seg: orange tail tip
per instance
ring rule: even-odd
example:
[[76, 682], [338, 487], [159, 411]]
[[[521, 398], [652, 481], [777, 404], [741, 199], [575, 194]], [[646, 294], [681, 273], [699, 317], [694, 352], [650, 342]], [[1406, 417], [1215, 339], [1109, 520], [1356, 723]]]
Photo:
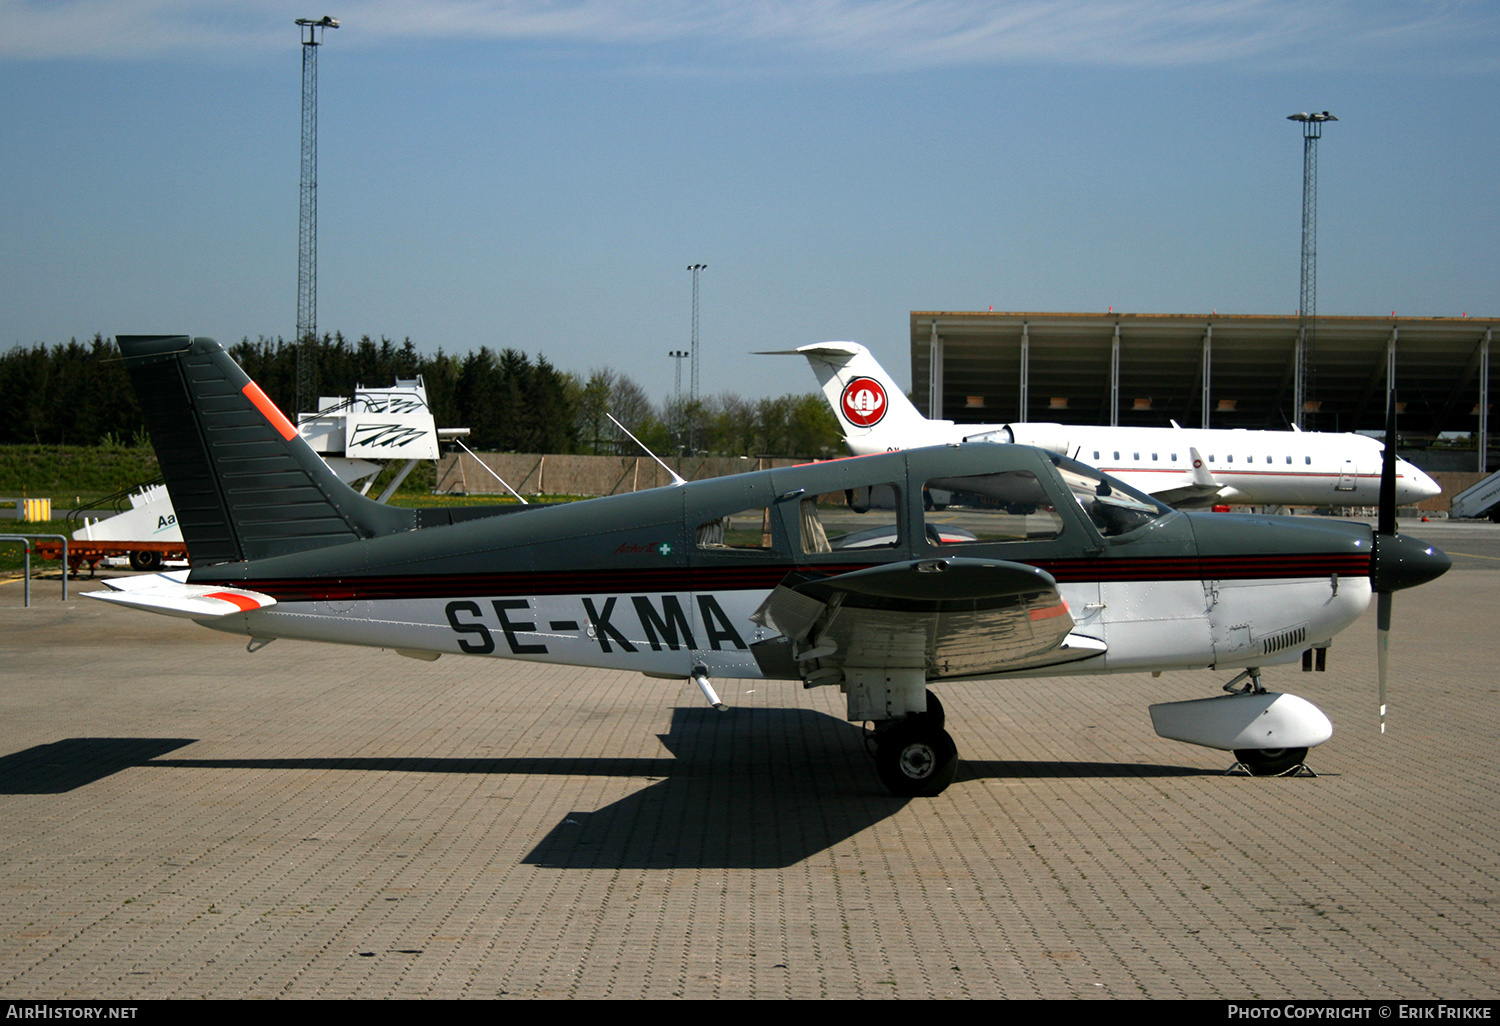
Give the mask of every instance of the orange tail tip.
[[248, 398], [282, 436], [284, 440], [290, 440], [298, 433], [292, 424], [256, 383], [252, 380], [247, 383], [241, 391]]

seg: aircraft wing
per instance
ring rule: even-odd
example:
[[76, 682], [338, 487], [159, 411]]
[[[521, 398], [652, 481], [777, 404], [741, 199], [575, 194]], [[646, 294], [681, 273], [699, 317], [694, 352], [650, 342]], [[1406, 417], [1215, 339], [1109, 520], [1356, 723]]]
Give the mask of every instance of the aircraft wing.
[[751, 619], [790, 638], [805, 679], [810, 683], [829, 682], [847, 667], [923, 668], [929, 679], [986, 676], [1074, 661], [1098, 655], [1107, 650], [1103, 642], [1072, 633], [1074, 622], [1052, 576], [1034, 567], [1005, 561], [953, 558], [895, 563], [837, 575], [793, 574], [774, 589]]
[[1207, 505], [1222, 494], [1224, 486], [1213, 475], [1196, 447], [1190, 447], [1189, 456], [1191, 468], [1187, 482], [1180, 479], [1150, 491], [1151, 496], [1164, 503], [1175, 506]]

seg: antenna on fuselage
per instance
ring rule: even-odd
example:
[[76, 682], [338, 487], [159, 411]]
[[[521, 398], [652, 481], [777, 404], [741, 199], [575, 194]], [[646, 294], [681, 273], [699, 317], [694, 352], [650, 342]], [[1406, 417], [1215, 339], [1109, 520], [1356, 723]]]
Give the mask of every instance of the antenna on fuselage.
[[517, 492], [497, 473], [491, 468], [459, 438], [455, 436], [451, 439], [466, 453], [475, 459], [479, 466], [486, 471], [493, 477], [513, 496], [523, 505], [529, 505], [526, 499]]
[[610, 414], [606, 412], [608, 419], [625, 434], [672, 477], [674, 485], [682, 485], [688, 483], [658, 457], [622, 424]]

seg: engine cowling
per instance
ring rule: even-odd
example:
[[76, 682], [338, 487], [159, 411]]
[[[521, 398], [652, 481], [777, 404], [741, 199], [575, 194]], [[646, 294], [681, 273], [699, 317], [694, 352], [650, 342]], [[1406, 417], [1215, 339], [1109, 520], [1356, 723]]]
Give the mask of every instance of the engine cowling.
[[1029, 445], [1062, 455], [1068, 455], [1070, 450], [1069, 428], [1065, 425], [1054, 423], [1013, 423], [995, 429], [966, 437], [966, 441], [983, 441]]

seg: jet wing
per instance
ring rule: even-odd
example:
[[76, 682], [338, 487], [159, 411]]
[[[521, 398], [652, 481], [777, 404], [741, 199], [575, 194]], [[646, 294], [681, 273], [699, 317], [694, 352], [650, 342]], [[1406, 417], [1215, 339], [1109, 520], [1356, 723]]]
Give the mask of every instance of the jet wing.
[[1105, 652], [1104, 642], [1071, 633], [1075, 623], [1051, 575], [1034, 567], [1006, 561], [952, 558], [894, 563], [835, 575], [795, 574], [782, 581], [752, 617], [755, 622], [790, 638], [805, 681], [830, 684], [848, 667], [922, 668], [929, 679], [988, 676], [1079, 660]]
[[1189, 454], [1191, 468], [1186, 483], [1180, 479], [1174, 483], [1151, 491], [1152, 496], [1163, 503], [1174, 506], [1207, 505], [1222, 494], [1224, 486], [1213, 475], [1196, 447], [1190, 447]]
[[211, 619], [273, 606], [277, 603], [273, 597], [252, 591], [219, 585], [190, 585], [186, 583], [186, 571], [141, 577], [112, 579], [104, 582], [109, 591], [82, 593], [87, 597], [172, 616], [197, 620]]

